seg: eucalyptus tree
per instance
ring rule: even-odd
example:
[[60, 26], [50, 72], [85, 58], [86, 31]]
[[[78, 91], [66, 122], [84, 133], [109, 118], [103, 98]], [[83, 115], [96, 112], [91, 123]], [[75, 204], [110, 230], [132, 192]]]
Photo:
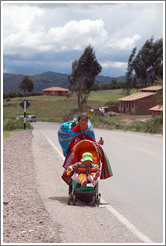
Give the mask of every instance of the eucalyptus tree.
[[153, 37], [152, 37], [148, 40], [147, 40], [134, 59], [133, 58], [132, 66], [135, 72], [136, 78], [143, 82], [145, 86], [148, 84], [152, 85], [157, 78], [162, 78], [163, 76], [163, 41], [164, 40], [160, 39], [155, 42]]
[[91, 45], [88, 45], [81, 56], [78, 60], [73, 61], [72, 66], [72, 73], [68, 76], [69, 84], [69, 88], [71, 91], [76, 93], [78, 101], [78, 110], [82, 112], [83, 110], [83, 106], [86, 105], [87, 100], [90, 92], [94, 84], [95, 78], [101, 71], [102, 69], [101, 65], [98, 62], [96, 58], [95, 53]]
[[136, 51], [136, 46], [132, 51], [132, 52], [128, 60], [128, 66], [126, 76], [126, 82], [125, 86], [126, 94], [129, 95], [130, 93], [131, 87], [132, 89], [133, 77], [133, 59], [135, 55]]

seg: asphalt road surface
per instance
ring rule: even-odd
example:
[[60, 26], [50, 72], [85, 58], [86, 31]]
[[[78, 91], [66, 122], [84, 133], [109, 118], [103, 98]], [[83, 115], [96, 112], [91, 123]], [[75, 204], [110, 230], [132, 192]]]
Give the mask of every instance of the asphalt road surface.
[[59, 231], [62, 243], [163, 243], [163, 202], [164, 198], [163, 187], [164, 178], [163, 163], [163, 138], [159, 135], [144, 134], [119, 131], [105, 130], [95, 129], [96, 141], [102, 136], [104, 140], [104, 148], [111, 163], [113, 173], [112, 177], [105, 180], [100, 180], [99, 185], [99, 191], [102, 197], [100, 206], [94, 207], [89, 204], [78, 202], [75, 206], [67, 204], [68, 198], [68, 186], [61, 178], [64, 169], [62, 167], [64, 159], [58, 140], [57, 133], [60, 125], [52, 123], [37, 122], [33, 124], [33, 139], [32, 148], [35, 164], [37, 187], [42, 200], [52, 219], [59, 223]]

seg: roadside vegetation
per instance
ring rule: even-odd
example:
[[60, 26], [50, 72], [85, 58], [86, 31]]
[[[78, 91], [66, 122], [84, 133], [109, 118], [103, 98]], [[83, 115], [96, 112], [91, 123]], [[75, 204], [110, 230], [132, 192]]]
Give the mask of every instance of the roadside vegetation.
[[[16, 98], [11, 98], [10, 101], [4, 100], [3, 110], [4, 120], [4, 131], [9, 131], [19, 129], [23, 129], [23, 119], [16, 120], [16, 116], [23, 115], [23, 110], [20, 105], [20, 104], [25, 98], [30, 102], [30, 106], [27, 110], [27, 114], [33, 114], [37, 116], [37, 121], [54, 122], [60, 123], [65, 121], [69, 121], [78, 115], [79, 112], [77, 106], [77, 99], [74, 95], [69, 98], [56, 96], [44, 96], [36, 96]], [[158, 116], [153, 119], [152, 120], [151, 115], [133, 115], [119, 114], [116, 116], [112, 116], [104, 117], [93, 113], [90, 115], [90, 119], [94, 127], [112, 129], [116, 129], [128, 131], [136, 131], [140, 132], [157, 133], [162, 134], [162, 124], [163, 120], [162, 116]], [[109, 90], [91, 91], [87, 103], [87, 108], [84, 110], [87, 112], [89, 107], [91, 108], [105, 106], [109, 102], [113, 103], [117, 103], [119, 98], [124, 97], [125, 95], [122, 89], [117, 90]], [[31, 126], [27, 120], [27, 129], [31, 129]], [[145, 119], [149, 119], [148, 121], [144, 122]], [[135, 93], [135, 91], [132, 92]]]

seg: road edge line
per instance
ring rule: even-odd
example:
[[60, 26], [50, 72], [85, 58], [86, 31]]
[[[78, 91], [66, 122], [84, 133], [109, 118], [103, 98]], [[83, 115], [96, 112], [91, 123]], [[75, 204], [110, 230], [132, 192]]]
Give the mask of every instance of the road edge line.
[[104, 207], [115, 217], [123, 224], [128, 228], [130, 232], [131, 232], [136, 236], [142, 241], [146, 243], [152, 243], [152, 240], [145, 235], [141, 232], [128, 220], [122, 215], [114, 208], [110, 205], [103, 199], [101, 197], [101, 203], [103, 203]]
[[[131, 232], [136, 236], [142, 241], [146, 243], [152, 243], [151, 239], [150, 239], [145, 235], [141, 232], [130, 222], [114, 208], [110, 205], [108, 205], [108, 204], [105, 200], [101, 198], [101, 203], [103, 203], [104, 207], [115, 217], [123, 224], [127, 227], [130, 232]], [[50, 144], [58, 153], [62, 158], [63, 160], [65, 159], [63, 155], [59, 150], [46, 135], [42, 130], [40, 130], [44, 136]]]

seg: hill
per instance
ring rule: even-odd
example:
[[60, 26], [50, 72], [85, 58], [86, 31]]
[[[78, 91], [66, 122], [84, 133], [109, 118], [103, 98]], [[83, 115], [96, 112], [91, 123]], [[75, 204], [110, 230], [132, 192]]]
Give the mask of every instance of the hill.
[[[49, 71], [43, 73], [34, 75], [29, 75], [30, 79], [34, 82], [34, 87], [33, 92], [42, 92], [42, 89], [49, 87], [57, 86], [65, 88], [68, 88], [68, 76], [67, 74], [57, 73]], [[21, 81], [25, 75], [23, 74], [16, 74], [4, 73], [3, 76], [3, 92], [7, 93], [7, 92], [11, 91], [16, 92], [20, 92], [19, 85]], [[118, 83], [118, 81], [123, 81], [125, 80], [125, 76], [118, 77], [116, 78], [107, 76], [99, 75], [96, 78], [95, 82], [98, 84], [107, 83], [111, 81], [112, 79], [116, 79]]]

